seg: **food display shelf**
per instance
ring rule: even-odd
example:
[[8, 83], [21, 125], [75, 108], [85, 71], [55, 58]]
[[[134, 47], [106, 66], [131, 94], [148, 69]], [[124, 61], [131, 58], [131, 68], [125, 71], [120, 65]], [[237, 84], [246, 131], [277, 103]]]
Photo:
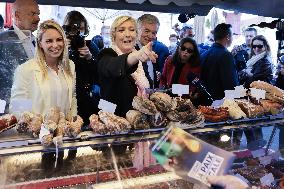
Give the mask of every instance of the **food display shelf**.
[[[83, 131], [75, 138], [64, 137], [63, 140], [64, 142], [60, 149], [69, 149], [88, 146], [97, 147], [105, 146], [110, 144], [115, 145], [123, 144], [134, 143], [141, 141], [148, 141], [155, 140], [159, 135], [165, 128], [153, 128], [145, 130], [133, 130], [128, 132], [124, 132], [116, 134], [106, 135], [101, 135], [95, 134], [90, 131]], [[272, 116], [265, 116], [258, 118], [249, 119], [233, 120], [235, 121], [229, 120], [225, 122], [211, 123], [204, 123], [197, 128], [192, 127], [184, 128], [189, 133], [201, 135], [209, 133], [232, 130], [242, 130], [259, 127], [274, 126], [280, 126], [284, 125], [284, 114], [279, 114]], [[54, 147], [46, 148], [42, 146], [40, 140], [37, 138], [33, 138], [26, 135], [17, 133], [17, 132], [14, 128], [0, 134], [0, 155], [4, 156], [22, 153], [41, 152], [45, 152], [54, 151], [57, 149]]]

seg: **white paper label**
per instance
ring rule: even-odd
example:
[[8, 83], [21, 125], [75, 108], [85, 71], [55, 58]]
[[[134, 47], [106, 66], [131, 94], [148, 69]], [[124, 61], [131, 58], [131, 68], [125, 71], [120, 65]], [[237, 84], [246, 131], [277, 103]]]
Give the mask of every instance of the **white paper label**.
[[223, 105], [224, 101], [224, 99], [220, 99], [222, 100], [214, 100], [212, 104], [211, 103], [211, 107], [217, 108]]
[[272, 157], [270, 156], [262, 156], [264, 157], [260, 157], [258, 158], [260, 162], [260, 164], [265, 165], [263, 166], [270, 164], [272, 159]]
[[270, 186], [273, 181], [274, 181], [274, 177], [273, 177], [272, 173], [268, 173], [270, 174], [267, 174], [261, 178], [260, 179], [261, 185], [266, 186]]
[[0, 113], [4, 113], [6, 104], [6, 101], [0, 99]]
[[236, 98], [241, 98], [246, 96], [247, 89], [245, 89], [241, 84], [240, 86], [236, 86], [235, 88], [235, 92]]
[[104, 111], [105, 112], [107, 112], [114, 113], [117, 106], [116, 104], [112, 103], [102, 99], [100, 99], [98, 106], [98, 108]]
[[41, 126], [41, 130], [40, 131], [39, 137], [40, 141], [44, 136], [51, 134], [49, 133], [51, 132], [42, 125]]
[[32, 101], [29, 99], [17, 99], [12, 101], [11, 102], [11, 111], [14, 112], [18, 112], [31, 111], [32, 109]]
[[272, 159], [276, 160], [280, 160], [279, 159], [281, 155], [280, 151], [279, 150], [272, 153], [271, 154]]
[[260, 150], [251, 151], [253, 157], [256, 158], [260, 157], [265, 155], [265, 150], [263, 149], [258, 149]]
[[255, 100], [264, 99], [265, 99], [265, 95], [266, 91], [261, 89], [251, 88], [250, 89], [252, 98], [253, 97], [257, 99]]
[[176, 95], [182, 96], [184, 94], [189, 94], [189, 85], [176, 84], [172, 84], [172, 93], [174, 94], [178, 94]]
[[224, 99], [234, 99], [236, 97], [235, 90], [226, 90], [224, 91], [225, 95]]
[[241, 175], [239, 174], [234, 175], [246, 183], [249, 184], [250, 182], [245, 178]]

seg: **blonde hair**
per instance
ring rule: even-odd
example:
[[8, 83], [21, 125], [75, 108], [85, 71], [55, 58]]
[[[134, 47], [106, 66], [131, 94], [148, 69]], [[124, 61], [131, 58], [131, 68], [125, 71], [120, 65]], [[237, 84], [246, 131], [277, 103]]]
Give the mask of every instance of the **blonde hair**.
[[113, 44], [115, 39], [115, 34], [117, 27], [118, 27], [122, 24], [127, 21], [130, 21], [134, 23], [134, 26], [137, 34], [137, 24], [134, 18], [133, 18], [129, 16], [120, 16], [116, 18], [112, 24], [110, 29], [111, 33], [111, 40]]
[[37, 34], [36, 42], [36, 46], [35, 59], [36, 59], [43, 74], [43, 79], [46, 79], [47, 77], [47, 69], [45, 57], [43, 50], [39, 45], [42, 39], [43, 34], [49, 29], [56, 29], [60, 34], [63, 38], [64, 44], [64, 48], [62, 53], [59, 59], [59, 64], [61, 64], [64, 71], [68, 76], [73, 77], [71, 71], [69, 60], [68, 51], [67, 41], [65, 33], [63, 29], [58, 23], [53, 20], [47, 20], [40, 24]]

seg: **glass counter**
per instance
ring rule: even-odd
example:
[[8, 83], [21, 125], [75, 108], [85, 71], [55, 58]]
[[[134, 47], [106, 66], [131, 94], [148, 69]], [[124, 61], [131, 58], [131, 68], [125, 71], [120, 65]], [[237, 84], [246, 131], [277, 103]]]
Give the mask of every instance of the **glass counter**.
[[[115, 135], [96, 135], [89, 131], [83, 131], [80, 135], [75, 138], [64, 137], [64, 141], [63, 146], [56, 148], [44, 148], [41, 144], [39, 140], [19, 133], [13, 128], [0, 134], [0, 163], [1, 174], [0, 185], [6, 188], [50, 188], [54, 187], [85, 188], [106, 188], [110, 186], [121, 188], [136, 188], [136, 184], [142, 188], [187, 188], [194, 187], [194, 185], [183, 180], [172, 173], [167, 171], [162, 167], [153, 161], [144, 166], [138, 170], [133, 163], [135, 148], [140, 144], [148, 145], [159, 137], [159, 135], [164, 128], [158, 128], [132, 131]], [[281, 131], [284, 122], [282, 116], [266, 116], [268, 117], [246, 120], [231, 121], [219, 123], [206, 123], [196, 128], [183, 128], [188, 132], [207, 142], [224, 149], [228, 151], [248, 151], [246, 142], [243, 131], [262, 128], [264, 140], [260, 142], [261, 146], [250, 150], [265, 149], [276, 151], [281, 147], [281, 143], [279, 135]], [[236, 162], [236, 164], [241, 164], [244, 162]], [[219, 137], [214, 137], [217, 133]], [[225, 141], [223, 136], [227, 136]], [[246, 157], [251, 158], [251, 154]]]

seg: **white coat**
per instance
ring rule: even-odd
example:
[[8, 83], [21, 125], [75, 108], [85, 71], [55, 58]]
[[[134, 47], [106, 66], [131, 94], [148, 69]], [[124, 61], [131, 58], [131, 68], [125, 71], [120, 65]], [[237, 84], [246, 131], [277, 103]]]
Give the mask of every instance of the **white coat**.
[[[14, 80], [13, 85], [11, 90], [10, 111], [14, 109], [11, 106], [14, 100], [24, 99], [31, 100], [32, 104], [32, 112], [37, 113], [44, 114], [48, 112], [51, 107], [49, 107], [50, 101], [50, 90], [49, 83], [47, 79], [43, 80], [43, 75], [38, 63], [37, 63], [36, 59], [31, 59], [23, 64], [19, 65], [16, 70], [14, 76]], [[75, 67], [74, 63], [70, 59], [70, 66], [73, 77], [68, 76], [64, 71], [64, 74], [67, 82], [69, 102], [70, 106], [70, 110], [66, 116], [73, 116], [77, 115], [77, 104], [75, 88], [76, 79], [75, 76]], [[18, 112], [10, 112], [16, 114]]]

